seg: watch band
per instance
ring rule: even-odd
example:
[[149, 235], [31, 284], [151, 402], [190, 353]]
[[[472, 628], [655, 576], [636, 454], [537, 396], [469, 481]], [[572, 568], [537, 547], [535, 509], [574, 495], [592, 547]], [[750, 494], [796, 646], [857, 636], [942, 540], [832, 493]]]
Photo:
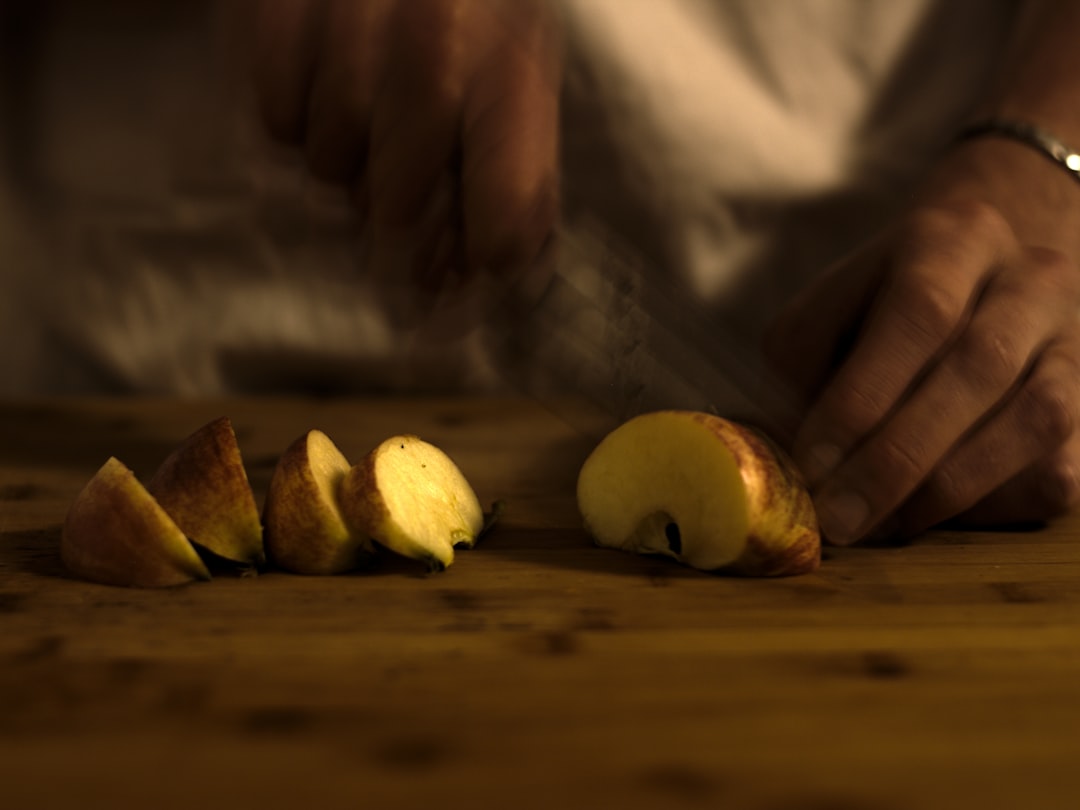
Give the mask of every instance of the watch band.
[[990, 118], [973, 123], [962, 129], [957, 138], [958, 142], [986, 136], [996, 136], [1010, 139], [1023, 143], [1039, 152], [1062, 168], [1075, 180], [1080, 182], [1080, 153], [1066, 145], [1054, 135], [1038, 126], [1022, 120], [1003, 118]]

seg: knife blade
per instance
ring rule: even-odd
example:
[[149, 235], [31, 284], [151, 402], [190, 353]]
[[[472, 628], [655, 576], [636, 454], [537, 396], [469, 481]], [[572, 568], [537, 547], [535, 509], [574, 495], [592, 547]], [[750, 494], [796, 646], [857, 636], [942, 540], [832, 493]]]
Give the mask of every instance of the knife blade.
[[777, 436], [787, 436], [800, 419], [802, 404], [798, 394], [767, 369], [760, 352], [707, 308], [691, 306], [675, 292], [669, 277], [651, 267], [609, 231], [592, 222], [582, 226], [560, 228], [540, 272], [522, 277], [527, 280], [512, 286], [486, 321], [483, 341], [507, 381], [586, 432], [601, 435], [638, 413], [667, 407], [707, 411], [756, 425]]

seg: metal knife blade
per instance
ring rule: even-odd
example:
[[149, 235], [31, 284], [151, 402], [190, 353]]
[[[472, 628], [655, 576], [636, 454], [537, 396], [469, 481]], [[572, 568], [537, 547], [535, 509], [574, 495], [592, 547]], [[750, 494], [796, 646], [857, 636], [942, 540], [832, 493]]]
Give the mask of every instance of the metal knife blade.
[[[597, 225], [560, 230], [544, 271], [533, 276], [544, 281], [538, 286], [516, 285], [487, 320], [484, 341], [505, 377], [515, 386], [590, 433], [602, 434], [636, 414], [665, 407], [707, 411], [758, 425], [774, 435], [785, 435], [797, 423], [802, 409], [798, 395], [766, 368], [759, 352], [704, 308], [688, 306], [674, 294], [665, 276], [646, 266], [627, 246]], [[572, 408], [565, 405], [567, 395], [577, 401]]]

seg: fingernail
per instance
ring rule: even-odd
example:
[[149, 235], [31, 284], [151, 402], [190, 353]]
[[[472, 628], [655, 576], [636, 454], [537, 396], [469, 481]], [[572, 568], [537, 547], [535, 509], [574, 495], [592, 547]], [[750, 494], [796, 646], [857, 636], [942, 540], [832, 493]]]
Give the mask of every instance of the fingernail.
[[829, 443], [819, 443], [808, 450], [801, 466], [808, 485], [812, 487], [819, 483], [838, 467], [843, 457], [843, 452], [839, 446]]
[[863, 497], [852, 491], [840, 491], [824, 496], [817, 505], [818, 515], [822, 531], [829, 541], [838, 545], [849, 545], [860, 539], [860, 531], [869, 514], [869, 506]]

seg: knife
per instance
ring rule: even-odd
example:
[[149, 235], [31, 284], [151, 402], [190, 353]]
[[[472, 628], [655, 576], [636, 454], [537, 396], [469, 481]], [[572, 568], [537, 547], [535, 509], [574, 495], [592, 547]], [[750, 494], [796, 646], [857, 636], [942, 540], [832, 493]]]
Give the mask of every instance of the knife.
[[602, 435], [632, 416], [650, 410], [676, 408], [706, 411], [755, 425], [778, 437], [788, 435], [801, 417], [801, 397], [768, 369], [759, 351], [709, 310], [680, 300], [669, 278], [643, 262], [627, 245], [597, 223], [560, 227], [552, 247], [540, 261], [545, 266], [513, 283], [486, 317], [482, 341], [506, 380], [586, 433]]

